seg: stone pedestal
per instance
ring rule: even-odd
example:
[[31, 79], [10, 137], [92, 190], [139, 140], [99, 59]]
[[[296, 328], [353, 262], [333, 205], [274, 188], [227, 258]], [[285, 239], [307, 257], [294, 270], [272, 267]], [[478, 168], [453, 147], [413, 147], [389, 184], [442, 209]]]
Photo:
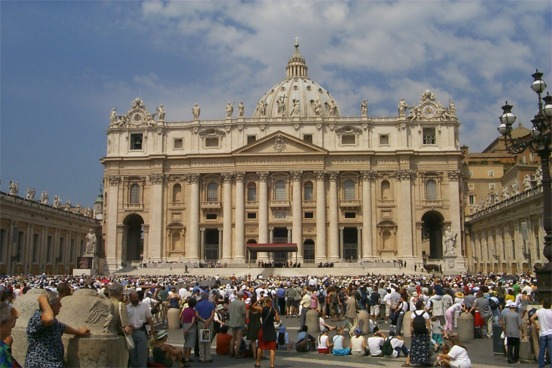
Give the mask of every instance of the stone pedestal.
[[309, 309], [306, 314], [305, 323], [308, 327], [308, 333], [314, 336], [315, 336], [320, 332], [319, 327], [319, 315], [317, 311], [313, 309]]
[[442, 271], [444, 275], [452, 275], [463, 274], [467, 272], [466, 261], [465, 257], [454, 255], [456, 254], [448, 254], [443, 256], [443, 264]]
[[98, 257], [91, 255], [85, 254], [77, 259], [77, 268], [73, 269], [73, 276], [88, 275], [96, 275], [98, 268]]

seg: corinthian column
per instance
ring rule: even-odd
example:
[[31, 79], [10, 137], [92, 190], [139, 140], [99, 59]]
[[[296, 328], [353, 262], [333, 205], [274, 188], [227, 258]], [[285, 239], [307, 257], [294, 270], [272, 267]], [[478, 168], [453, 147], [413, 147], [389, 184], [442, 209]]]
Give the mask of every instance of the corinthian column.
[[399, 218], [399, 244], [398, 255], [401, 257], [411, 257], [413, 253], [414, 240], [412, 235], [413, 233], [412, 208], [411, 187], [411, 180], [413, 172], [409, 170], [401, 170], [396, 173], [399, 184], [400, 215]]
[[144, 242], [144, 253], [143, 258], [146, 259], [150, 258], [154, 260], [158, 260], [165, 256], [166, 256], [166, 248], [164, 251], [161, 246], [164, 244], [162, 224], [163, 215], [162, 210], [164, 201], [163, 196], [163, 190], [164, 174], [150, 174], [151, 191], [152, 195], [151, 201], [154, 205], [151, 206], [151, 215], [149, 221], [150, 231], [150, 235], [148, 242]]
[[223, 173], [223, 218], [222, 251], [222, 259], [225, 263], [232, 259], [232, 193], [231, 195], [232, 173]]
[[316, 186], [317, 184], [316, 193], [316, 256], [315, 254], [316, 263], [327, 262], [326, 241], [326, 204], [325, 181], [326, 174], [323, 172], [316, 172]]
[[291, 172], [292, 180], [292, 188], [293, 192], [292, 205], [292, 227], [292, 242], [297, 244], [298, 248], [297, 261], [303, 263], [303, 251], [302, 228], [302, 206], [301, 183], [301, 172]]
[[373, 253], [372, 222], [372, 207], [371, 184], [374, 178], [375, 174], [372, 170], [362, 172], [362, 217], [363, 221], [362, 232], [362, 253], [361, 255], [363, 261], [373, 257]]
[[199, 261], [199, 249], [200, 245], [199, 240], [199, 210], [200, 206], [199, 199], [200, 201], [199, 184], [199, 174], [190, 174], [187, 178], [188, 184], [190, 184], [190, 207], [189, 230], [189, 238], [186, 245], [185, 258], [189, 261]]
[[[258, 231], [259, 235], [259, 243], [268, 243], [268, 186], [267, 182], [268, 176], [268, 172], [258, 172], [259, 180], [259, 227]], [[267, 263], [268, 260], [268, 256], [266, 252], [259, 252], [257, 259]]]
[[244, 173], [240, 172], [235, 174], [236, 187], [235, 189], [236, 193], [235, 194], [235, 216], [234, 259], [234, 263], [244, 263], [244, 243], [245, 233], [244, 229], [245, 213]]
[[[460, 183], [459, 185], [460, 171], [452, 171], [448, 173], [449, 185], [449, 193], [448, 197], [449, 201], [449, 208], [453, 209], [456, 208], [461, 208], [460, 203]], [[465, 256], [465, 252], [463, 248], [463, 244], [461, 226], [460, 211], [450, 211], [451, 230], [453, 234], [458, 234], [459, 236], [456, 242], [456, 249], [457, 255], [461, 256]]]
[[337, 184], [338, 172], [333, 172], [329, 174], [330, 187], [329, 188], [329, 223], [329, 258], [330, 262], [334, 262], [339, 260], [339, 236], [338, 227], [339, 223], [338, 214], [338, 201]]

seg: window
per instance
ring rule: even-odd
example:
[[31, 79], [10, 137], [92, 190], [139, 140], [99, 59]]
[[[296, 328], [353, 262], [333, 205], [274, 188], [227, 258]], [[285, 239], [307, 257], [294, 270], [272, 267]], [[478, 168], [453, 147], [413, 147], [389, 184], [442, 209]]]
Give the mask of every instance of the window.
[[132, 204], [139, 204], [140, 202], [140, 187], [138, 184], [134, 183], [135, 184], [131, 184], [130, 189], [130, 194], [129, 203]]
[[312, 144], [313, 142], [313, 135], [311, 134], [304, 134], [303, 136], [303, 140], [308, 143]]
[[257, 218], [256, 213], [257, 212], [248, 212], [247, 215], [247, 219], [255, 219]]
[[389, 135], [387, 134], [382, 134], [379, 136], [380, 144], [381, 145], [389, 145]]
[[494, 171], [492, 170], [488, 170], [488, 177], [494, 177]]
[[143, 134], [139, 133], [134, 133], [130, 135], [130, 145], [131, 143], [130, 149], [133, 150], [142, 150], [142, 148]]
[[310, 181], [306, 181], [304, 184], [303, 192], [304, 200], [307, 201], [312, 201], [313, 199], [313, 183]]
[[356, 135], [354, 134], [343, 134], [341, 137], [341, 141], [342, 145], [355, 145], [356, 143]]
[[425, 189], [426, 191], [426, 200], [437, 200], [437, 190], [436, 181], [432, 179], [430, 179], [426, 181]]
[[254, 135], [248, 135], [247, 138], [247, 144], [250, 144], [256, 141], [256, 136]]
[[217, 218], [217, 214], [215, 213], [207, 213], [206, 216], [206, 220], [216, 220]]
[[433, 145], [436, 143], [435, 128], [423, 128], [423, 144], [426, 145]]
[[210, 202], [214, 202], [218, 201], [218, 187], [217, 183], [212, 182], [208, 184], [207, 189], [207, 201]]
[[345, 218], [352, 219], [356, 218], [356, 212], [345, 212], [344, 215]]
[[312, 212], [305, 212], [304, 214], [304, 218], [307, 219], [313, 219], [314, 217], [314, 213]]
[[183, 147], [183, 139], [181, 138], [177, 138], [175, 139], [174, 140], [174, 149], [182, 149]]
[[490, 183], [489, 186], [489, 190], [495, 190], [495, 184], [494, 183]]
[[346, 180], [344, 183], [344, 200], [352, 200], [356, 199], [355, 192], [355, 184], [353, 180]]
[[256, 202], [256, 185], [254, 182], [250, 182], [247, 187], [247, 201], [250, 202]]
[[275, 200], [279, 201], [284, 200], [286, 199], [285, 186], [285, 182], [282, 180], [278, 180], [275, 184]]
[[205, 146], [208, 147], [219, 147], [219, 137], [206, 137], [205, 140]]
[[469, 195], [468, 198], [468, 203], [471, 205], [475, 204], [475, 195]]

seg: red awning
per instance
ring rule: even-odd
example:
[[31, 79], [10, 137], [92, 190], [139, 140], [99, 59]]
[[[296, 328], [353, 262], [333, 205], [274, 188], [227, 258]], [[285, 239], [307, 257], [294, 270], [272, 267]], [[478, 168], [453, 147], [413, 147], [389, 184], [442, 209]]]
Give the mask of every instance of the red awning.
[[296, 243], [260, 243], [258, 244], [247, 244], [247, 249], [251, 252], [297, 252], [298, 248]]

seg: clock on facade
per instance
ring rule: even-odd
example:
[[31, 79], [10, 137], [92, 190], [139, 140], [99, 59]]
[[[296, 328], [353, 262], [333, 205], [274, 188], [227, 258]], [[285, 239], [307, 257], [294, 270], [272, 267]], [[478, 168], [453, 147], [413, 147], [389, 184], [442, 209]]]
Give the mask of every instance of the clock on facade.
[[435, 117], [437, 111], [436, 108], [433, 104], [427, 104], [423, 106], [422, 105], [421, 112], [422, 116], [426, 118], [431, 118]]

